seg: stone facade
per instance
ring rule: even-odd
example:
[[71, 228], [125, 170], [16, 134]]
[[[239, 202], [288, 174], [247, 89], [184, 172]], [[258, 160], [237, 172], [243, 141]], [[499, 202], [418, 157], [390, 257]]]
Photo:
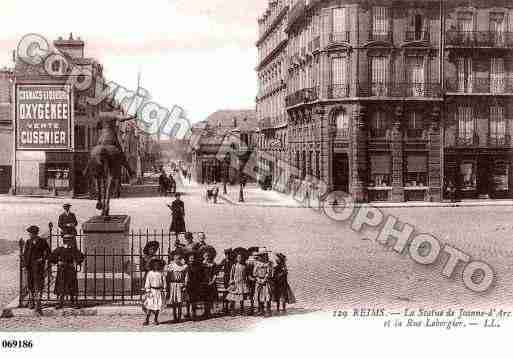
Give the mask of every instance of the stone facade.
[[[258, 148], [263, 157], [287, 158], [291, 167], [289, 177], [297, 176], [301, 180], [311, 175], [325, 182], [329, 189], [348, 192], [358, 201], [439, 201], [443, 199], [447, 183], [452, 181], [461, 197], [509, 197], [513, 186], [511, 144], [513, 109], [512, 103], [513, 85], [510, 80], [513, 67], [513, 5], [506, 1], [474, 1], [328, 0], [269, 1], [269, 8], [260, 20], [261, 38], [257, 44], [260, 52], [272, 25], [281, 32], [281, 21], [287, 21], [283, 30], [287, 36], [273, 46], [268, 57], [260, 56], [259, 79], [265, 74], [267, 64], [286, 55], [286, 73], [281, 75], [287, 95], [283, 101], [278, 96], [279, 106], [270, 109], [279, 115], [285, 109], [287, 122], [279, 125], [287, 131], [281, 157], [275, 156], [267, 143], [281, 133], [261, 125], [262, 140]], [[258, 119], [265, 120], [266, 103], [260, 95], [257, 99]], [[472, 107], [471, 120], [461, 119], [462, 107]], [[259, 94], [266, 88], [259, 82]]]

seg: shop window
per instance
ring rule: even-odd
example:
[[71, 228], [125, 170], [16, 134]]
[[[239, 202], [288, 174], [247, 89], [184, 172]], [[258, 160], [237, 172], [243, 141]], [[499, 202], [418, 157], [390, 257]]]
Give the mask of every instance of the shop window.
[[370, 187], [387, 187], [391, 186], [391, 159], [390, 155], [372, 155], [371, 158], [371, 170]]
[[45, 174], [45, 187], [49, 189], [55, 189], [53, 188], [62, 189], [70, 189], [70, 170], [67, 166], [60, 164], [47, 164]]
[[463, 191], [472, 191], [476, 190], [476, 164], [473, 162], [464, 162], [460, 164], [461, 189]]
[[406, 187], [424, 187], [428, 185], [428, 181], [427, 180], [428, 176], [427, 165], [427, 156], [423, 155], [407, 155], [407, 166], [406, 183]]
[[496, 192], [504, 192], [509, 191], [509, 163], [502, 161], [497, 161], [494, 166], [492, 176], [492, 180], [493, 190]]

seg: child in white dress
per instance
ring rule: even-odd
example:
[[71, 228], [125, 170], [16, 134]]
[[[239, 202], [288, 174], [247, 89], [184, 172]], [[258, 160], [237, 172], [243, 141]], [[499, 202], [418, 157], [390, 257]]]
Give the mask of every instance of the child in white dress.
[[147, 273], [145, 284], [145, 292], [146, 292], [143, 304], [147, 312], [146, 319], [143, 325], [145, 326], [149, 325], [150, 316], [154, 313], [154, 324], [159, 325], [158, 317], [160, 312], [164, 306], [165, 277], [162, 271], [164, 264], [162, 260], [155, 258], [150, 261], [149, 266], [151, 270]]

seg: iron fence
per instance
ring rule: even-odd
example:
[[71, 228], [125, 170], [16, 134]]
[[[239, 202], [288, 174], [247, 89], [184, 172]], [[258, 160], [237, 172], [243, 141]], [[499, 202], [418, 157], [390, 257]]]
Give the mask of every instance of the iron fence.
[[[144, 290], [145, 269], [143, 265], [143, 250], [148, 242], [155, 241], [159, 243], [159, 248], [155, 256], [169, 263], [170, 259], [170, 254], [175, 248], [176, 241], [184, 242], [185, 233], [172, 233], [162, 230], [147, 230], [133, 231], [129, 233], [126, 249], [99, 249], [88, 250], [85, 245], [86, 234], [79, 232], [76, 237], [76, 245], [85, 257], [81, 265], [76, 266], [78, 282], [78, 292], [76, 298], [81, 307], [103, 304], [118, 305], [131, 305], [141, 303]], [[44, 285], [42, 293], [42, 306], [51, 306], [55, 304], [60, 300], [54, 292], [54, 288], [58, 269], [56, 265], [48, 265], [44, 272]], [[19, 242], [20, 253], [19, 278], [19, 307], [26, 307], [29, 303], [27, 275], [27, 270], [23, 263], [23, 251], [25, 242], [22, 238]], [[50, 225], [50, 231], [41, 237], [46, 239], [52, 252], [62, 244], [62, 237], [60, 233], [55, 233]], [[217, 277], [217, 286], [220, 301], [215, 304], [219, 305], [225, 292], [222, 269], [221, 267]], [[201, 232], [192, 232], [193, 236], [197, 237]]]
[[448, 46], [467, 47], [484, 47], [507, 48], [513, 47], [513, 32], [495, 31], [466, 31], [450, 30], [446, 32], [446, 41]]

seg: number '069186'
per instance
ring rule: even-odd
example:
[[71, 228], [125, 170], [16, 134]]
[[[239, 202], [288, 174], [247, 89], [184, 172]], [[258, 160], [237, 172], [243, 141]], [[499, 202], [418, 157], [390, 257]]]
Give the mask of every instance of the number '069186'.
[[31, 349], [33, 348], [33, 344], [32, 340], [25, 339], [23, 340], [17, 340], [13, 339], [11, 340], [2, 340], [1, 343], [2, 349], [12, 350], [21, 349]]

